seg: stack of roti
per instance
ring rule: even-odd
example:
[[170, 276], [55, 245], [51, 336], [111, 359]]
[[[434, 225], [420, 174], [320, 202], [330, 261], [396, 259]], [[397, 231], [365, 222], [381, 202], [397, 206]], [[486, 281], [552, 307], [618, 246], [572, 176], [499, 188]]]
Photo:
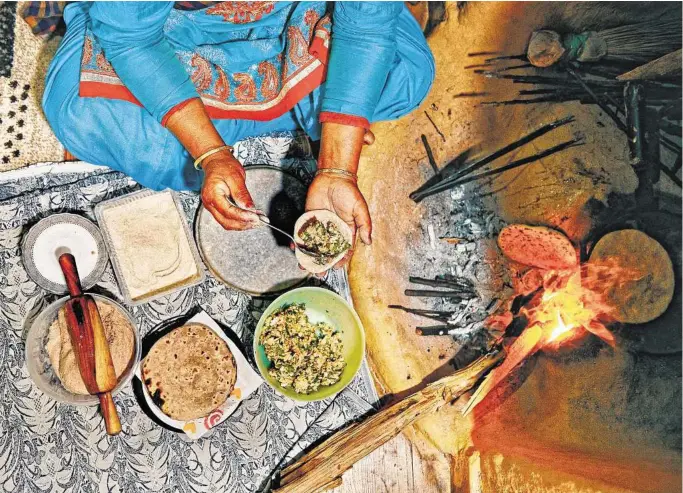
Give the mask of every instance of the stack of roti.
[[180, 421], [188, 421], [206, 416], [225, 402], [234, 387], [237, 377], [235, 360], [226, 342], [207, 326], [200, 324], [189, 324], [173, 330], [158, 340], [152, 347], [142, 363], [141, 372], [143, 381], [154, 402], [167, 416]]
[[[64, 307], [58, 313], [58, 317], [49, 328], [46, 349], [54, 371], [62, 383], [65, 389], [75, 394], [87, 395], [88, 392], [81, 377], [71, 342]], [[98, 299], [96, 302], [109, 346], [116, 376], [120, 377], [128, 367], [132, 359], [135, 342], [133, 328], [125, 315], [116, 306]]]

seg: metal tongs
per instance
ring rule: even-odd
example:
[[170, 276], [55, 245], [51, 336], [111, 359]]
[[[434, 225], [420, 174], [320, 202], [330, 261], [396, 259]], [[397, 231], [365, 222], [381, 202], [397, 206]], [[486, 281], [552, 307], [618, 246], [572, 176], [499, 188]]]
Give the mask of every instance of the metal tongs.
[[316, 250], [308, 247], [301, 243], [298, 243], [296, 239], [292, 235], [281, 229], [271, 224], [270, 220], [263, 212], [253, 209], [245, 208], [237, 205], [231, 197], [226, 196], [226, 200], [233, 206], [243, 211], [253, 213], [257, 215], [259, 219], [259, 221], [272, 229], [284, 235], [291, 240], [296, 249], [307, 255], [318, 258], [323, 258], [326, 257]]

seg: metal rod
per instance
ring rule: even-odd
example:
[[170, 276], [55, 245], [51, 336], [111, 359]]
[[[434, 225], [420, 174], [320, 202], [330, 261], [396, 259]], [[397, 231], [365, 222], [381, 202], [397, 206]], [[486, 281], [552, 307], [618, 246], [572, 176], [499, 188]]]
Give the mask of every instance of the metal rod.
[[488, 164], [498, 158], [546, 134], [551, 131], [574, 121], [574, 116], [569, 116], [545, 125], [510, 144], [476, 161], [463, 169], [456, 172], [450, 177], [423, 191], [411, 195], [412, 200], [418, 202], [431, 195], [450, 188], [451, 184], [462, 177], [475, 171]]
[[608, 114], [622, 131], [626, 132], [626, 126], [621, 120], [618, 115], [607, 106], [588, 85], [576, 72], [573, 68], [567, 66], [566, 69], [569, 74], [573, 77], [591, 97], [595, 102], [604, 112]]
[[495, 169], [480, 173], [476, 175], [468, 176], [452, 184], [452, 186], [456, 186], [471, 182], [485, 177], [494, 176], [509, 170], [537, 161], [555, 153], [559, 152], [565, 149], [579, 145], [583, 145], [583, 139], [572, 139], [529, 157], [514, 161], [507, 165]]
[[440, 174], [439, 173], [439, 169], [434, 158], [432, 150], [428, 142], [426, 135], [422, 134], [421, 139], [427, 155], [429, 163], [433, 170], [436, 175]]

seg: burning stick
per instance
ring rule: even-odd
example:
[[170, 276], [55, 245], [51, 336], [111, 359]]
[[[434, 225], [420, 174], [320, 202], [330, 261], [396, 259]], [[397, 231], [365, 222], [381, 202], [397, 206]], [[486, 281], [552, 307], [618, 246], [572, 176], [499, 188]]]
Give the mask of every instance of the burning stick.
[[532, 163], [563, 150], [576, 146], [583, 145], [583, 138], [576, 138], [562, 143], [533, 155], [513, 162], [505, 166], [477, 174], [457, 180], [450, 181], [434, 187], [420, 199], [451, 188], [484, 178], [497, 175], [515, 168]]
[[412, 199], [414, 195], [423, 191], [449, 177], [455, 173], [462, 167], [469, 157], [472, 151], [471, 149], [466, 149], [443, 167], [439, 171], [438, 175], [432, 176], [421, 186], [413, 192], [411, 193], [410, 198]]
[[274, 493], [305, 493], [324, 490], [331, 486], [339, 486], [342, 474], [358, 461], [393, 438], [419, 418], [437, 411], [446, 404], [455, 400], [469, 389], [491, 368], [500, 362], [504, 356], [502, 352], [495, 351], [480, 358], [462, 370], [428, 385], [424, 388], [386, 407], [362, 422], [353, 424], [339, 431], [282, 471], [278, 488], [274, 489]]
[[443, 298], [468, 299], [476, 296], [474, 293], [460, 290], [448, 291], [424, 290], [406, 289], [404, 292], [405, 295], [411, 297], [430, 297]]
[[479, 328], [483, 327], [484, 321], [479, 322], [471, 322], [466, 325], [452, 325], [448, 324], [423, 327], [416, 327], [416, 334], [422, 336], [440, 336], [449, 335], [453, 336], [462, 335], [470, 335], [479, 323]]
[[451, 287], [460, 288], [458, 287], [467, 288], [471, 291], [472, 287], [472, 283], [469, 279], [462, 277], [442, 278], [428, 279], [412, 276], [408, 278], [410, 283], [423, 285], [433, 287]]
[[416, 309], [399, 305], [389, 305], [388, 308], [393, 309], [398, 309], [412, 314], [439, 321], [446, 322], [450, 319], [454, 312], [423, 309]]
[[468, 414], [495, 388], [521, 363], [540, 349], [543, 338], [543, 332], [539, 326], [535, 326], [527, 329], [522, 334], [508, 350], [507, 356], [501, 365], [492, 371], [477, 389], [472, 396], [463, 411], [464, 416]]

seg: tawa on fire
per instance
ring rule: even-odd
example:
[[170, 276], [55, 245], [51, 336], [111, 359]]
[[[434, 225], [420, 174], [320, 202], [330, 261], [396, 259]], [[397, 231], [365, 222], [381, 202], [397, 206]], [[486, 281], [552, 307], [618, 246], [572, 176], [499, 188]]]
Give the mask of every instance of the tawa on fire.
[[681, 3], [665, 2], [123, 2], [0, 2], [0, 350], [1, 386], [0, 475], [6, 491], [356, 492], [504, 492], [667, 493], [681, 489], [681, 320]]

